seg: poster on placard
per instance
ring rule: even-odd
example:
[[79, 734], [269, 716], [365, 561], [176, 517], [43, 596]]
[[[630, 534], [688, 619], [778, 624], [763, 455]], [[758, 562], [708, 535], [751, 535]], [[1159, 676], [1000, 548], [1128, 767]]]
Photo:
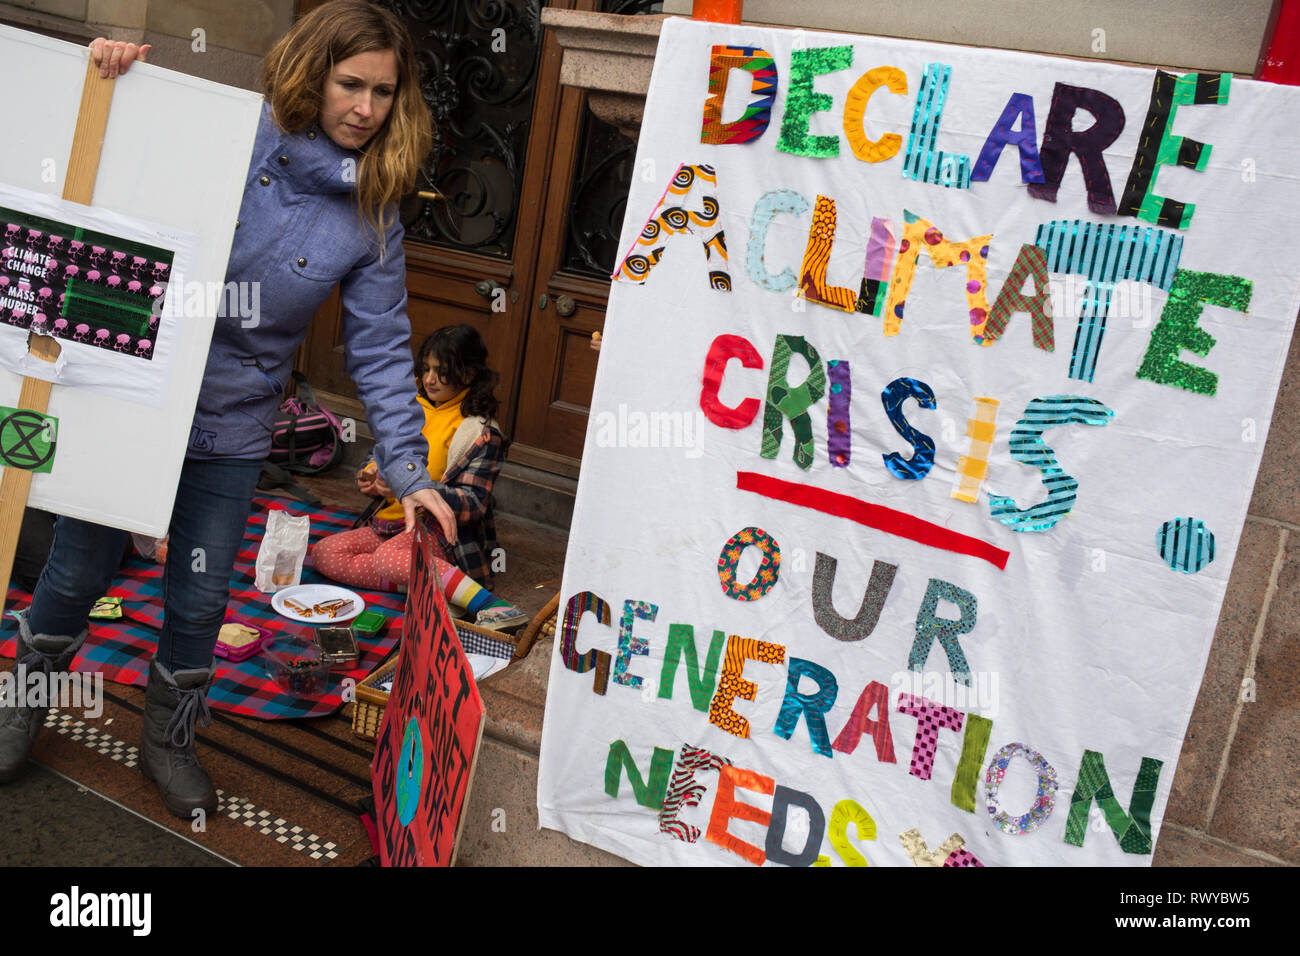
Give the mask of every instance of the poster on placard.
[[[226, 269], [261, 109], [261, 95], [138, 62], [114, 82], [90, 206], [61, 200], [87, 74], [88, 48], [0, 25], [0, 79], [8, 90], [28, 89], [39, 76], [39, 108], [24, 111], [8, 125], [0, 162], [0, 407], [18, 408], [24, 377], [55, 383], [40, 423], [56, 448], [45, 469], [32, 476], [29, 506], [160, 538], [167, 530], [216, 316], [255, 322], [258, 317], [228, 311], [227, 303], [248, 292], [226, 285]], [[28, 339], [33, 330], [53, 336], [61, 350], [52, 364], [29, 354]], [[11, 468], [41, 456], [24, 443], [30, 429], [20, 421]]]
[[381, 861], [384, 866], [452, 866], [486, 715], [470, 664], [457, 636], [442, 591], [434, 557], [433, 537], [421, 519], [417, 523], [400, 656], [371, 767]]
[[[119, 214], [0, 184], [0, 368], [113, 397], [134, 405], [163, 406], [169, 394], [171, 360], [178, 316], [175, 276], [190, 275], [199, 237], [133, 220]], [[52, 364], [29, 356], [28, 337], [33, 332], [54, 337], [60, 344], [60, 357]]]
[[611, 292], [561, 595], [537, 784], [540, 824], [645, 865], [1149, 866], [1244, 522], [1300, 298], [1284, 235], [1300, 217], [1300, 91], [1217, 74], [1172, 72], [937, 44], [667, 20], [660, 39]]

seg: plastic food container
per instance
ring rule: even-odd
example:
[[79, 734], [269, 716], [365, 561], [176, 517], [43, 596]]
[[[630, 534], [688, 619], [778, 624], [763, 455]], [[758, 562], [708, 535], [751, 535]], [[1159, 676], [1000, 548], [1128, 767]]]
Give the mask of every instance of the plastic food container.
[[318, 696], [324, 692], [328, 684], [330, 665], [324, 658], [319, 647], [315, 643], [295, 637], [279, 637], [264, 646], [262, 653], [268, 677], [284, 690], [296, 695], [306, 697]]
[[220, 634], [213, 653], [233, 663], [245, 660], [257, 654], [272, 637], [272, 632], [268, 629], [228, 613], [223, 623], [223, 632], [227, 625], [234, 625], [256, 632], [256, 637], [249, 639], [246, 634], [240, 635]]

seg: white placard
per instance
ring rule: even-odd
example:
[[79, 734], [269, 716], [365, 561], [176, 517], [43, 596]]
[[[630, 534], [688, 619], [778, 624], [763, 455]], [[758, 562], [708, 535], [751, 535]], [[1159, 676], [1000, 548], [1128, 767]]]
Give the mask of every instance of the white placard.
[[[621, 242], [629, 258], [613, 283], [566, 566], [541, 749], [539, 821], [642, 864], [814, 863], [1041, 865], [1148, 865], [1243, 526], [1300, 297], [1300, 279], [1277, 235], [1300, 219], [1300, 95], [1292, 88], [1208, 76], [1177, 109], [1173, 133], [1213, 145], [1198, 169], [1161, 165], [1152, 192], [1196, 204], [1190, 221], [1164, 224], [1096, 210], [1106, 199], [1095, 176], [1091, 204], [1078, 155], [1069, 153], [1055, 202], [1029, 195], [1017, 144], [1006, 145], [987, 180], [967, 181], [1005, 109], [1031, 99], [1036, 133], [1023, 158], [1046, 169], [1056, 143], [1123, 116], [1100, 155], [1113, 200], [1121, 206], [1137, 153], [1161, 130], [1148, 125], [1155, 71], [1000, 51], [667, 20], [661, 37]], [[1055, 348], [1036, 347], [1030, 314], [1017, 310], [996, 341], [988, 321], [1013, 265], [1039, 247], [1050, 275]], [[743, 113], [762, 133], [747, 142], [702, 142], [714, 47], [734, 46], [721, 118], [723, 136], [737, 134]], [[797, 462], [792, 422], [805, 413], [811, 458]], [[778, 89], [766, 116], [760, 88], [769, 55]], [[863, 275], [887, 266], [879, 309]], [[1101, 763], [1115, 794], [1098, 809]], [[1086, 108], [1051, 119], [1054, 101]], [[909, 253], [922, 250], [907, 288]], [[811, 375], [811, 406], [798, 392]], [[1003, 133], [1025, 129], [1023, 112]]]
[[[29, 505], [158, 537], [166, 532], [205, 362], [260, 111], [261, 96], [140, 63], [116, 82], [88, 221], [143, 239], [150, 235], [181, 252], [193, 245], [192, 261], [184, 275], [185, 284], [210, 291], [187, 299], [211, 303], [212, 309], [183, 311], [166, 343], [165, 362], [142, 380], [139, 401], [122, 397], [123, 381], [105, 381], [104, 351], [68, 348], [59, 374], [76, 384], [53, 388], [47, 413], [59, 421], [58, 446], [52, 473], [33, 475]], [[0, 78], [8, 90], [31, 89], [38, 78], [40, 108], [26, 110], [7, 127], [5, 148], [0, 155], [0, 184], [57, 198], [62, 192], [86, 68], [87, 49], [14, 29], [0, 28]], [[12, 370], [0, 369], [0, 405], [16, 406], [22, 378]], [[140, 363], [140, 358], [108, 354], [107, 358]], [[0, 345], [8, 350], [12, 336], [4, 336]]]

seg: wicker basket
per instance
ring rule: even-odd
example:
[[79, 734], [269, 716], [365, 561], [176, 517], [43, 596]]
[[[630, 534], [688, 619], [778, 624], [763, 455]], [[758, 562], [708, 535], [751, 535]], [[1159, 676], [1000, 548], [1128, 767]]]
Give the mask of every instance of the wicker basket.
[[378, 689], [378, 684], [386, 677], [394, 673], [399, 660], [399, 655], [395, 655], [357, 684], [355, 691], [355, 700], [352, 717], [352, 728], [355, 735], [363, 739], [372, 741], [376, 740], [383, 720], [384, 711], [389, 697], [389, 693]]
[[[386, 677], [394, 673], [401, 655], [395, 655], [357, 684], [352, 718], [352, 728], [355, 735], [366, 740], [375, 741], [381, 728], [389, 694], [377, 688], [378, 684]], [[468, 652], [482, 653], [514, 662], [528, 652], [526, 646], [520, 654], [521, 641], [518, 636], [485, 628], [463, 621], [456, 620], [454, 626], [463, 648]]]

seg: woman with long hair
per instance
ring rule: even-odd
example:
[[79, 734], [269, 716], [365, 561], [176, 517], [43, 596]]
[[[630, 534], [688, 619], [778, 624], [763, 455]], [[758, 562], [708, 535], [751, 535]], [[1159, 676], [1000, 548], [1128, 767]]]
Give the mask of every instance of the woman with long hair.
[[[426, 507], [452, 542], [456, 539], [456, 519], [428, 476], [422, 415], [407, 399], [413, 368], [409, 348], [402, 228], [396, 214], [396, 200], [412, 188], [419, 165], [431, 143], [430, 119], [420, 93], [413, 44], [401, 21], [387, 11], [359, 0], [333, 0], [303, 16], [267, 55], [263, 75], [266, 96], [229, 259], [226, 282], [259, 283], [260, 314], [217, 318], [173, 511], [164, 576], [165, 619], [148, 677], [141, 755], [142, 770], [159, 785], [167, 809], [184, 819], [217, 808], [215, 789], [194, 755], [194, 728], [198, 717], [207, 718], [206, 689], [214, 676], [213, 651], [229, 598], [229, 582], [293, 354], [318, 308], [339, 283], [348, 367], [377, 440], [376, 465], [412, 527], [416, 506]], [[66, 670], [87, 635], [88, 611], [109, 586], [127, 532], [64, 517], [56, 525], [51, 554], [20, 627], [17, 671]], [[45, 708], [0, 706], [0, 783], [18, 776], [45, 717]], [[149, 49], [101, 39], [92, 42], [91, 54], [105, 76], [123, 73]]]

